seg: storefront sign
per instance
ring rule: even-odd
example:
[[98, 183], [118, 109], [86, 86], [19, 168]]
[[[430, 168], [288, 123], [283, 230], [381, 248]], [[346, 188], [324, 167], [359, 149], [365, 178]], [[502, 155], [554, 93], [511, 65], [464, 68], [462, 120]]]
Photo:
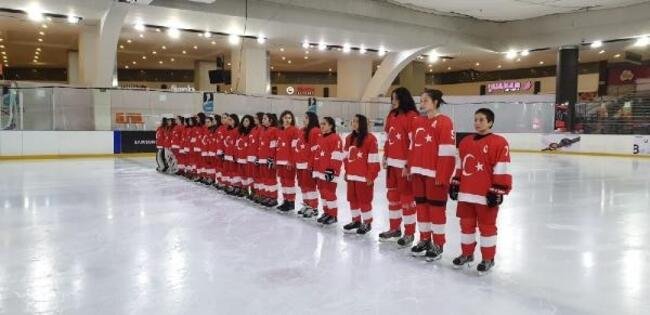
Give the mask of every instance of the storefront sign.
[[488, 93], [509, 92], [526, 91], [532, 89], [533, 83], [530, 81], [521, 82], [517, 81], [504, 81], [500, 82], [491, 83], [487, 85], [487, 89]]
[[295, 88], [292, 86], [288, 86], [290, 87], [287, 87], [286, 91], [288, 95], [300, 95], [311, 96], [315, 95], [315, 88], [310, 86], [298, 86]]

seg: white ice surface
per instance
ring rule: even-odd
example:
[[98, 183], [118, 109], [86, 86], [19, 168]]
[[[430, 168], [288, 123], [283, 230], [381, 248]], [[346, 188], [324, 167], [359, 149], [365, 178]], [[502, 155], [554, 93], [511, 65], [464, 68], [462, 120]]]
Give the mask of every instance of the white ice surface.
[[453, 270], [449, 263], [459, 252], [459, 235], [453, 202], [448, 205], [447, 243], [442, 261], [428, 264], [389, 244], [378, 244], [376, 235], [388, 225], [383, 180], [376, 187], [373, 231], [371, 236], [343, 235], [339, 228], [350, 219], [342, 185], [339, 185], [340, 217], [338, 227], [324, 228], [295, 217], [262, 210], [206, 187], [154, 172], [152, 159], [102, 159], [46, 161], [0, 162], [0, 314], [60, 313], [65, 314], [491, 314], [650, 314], [650, 232], [650, 160], [635, 159], [514, 154], [515, 189], [500, 211], [497, 264], [493, 272], [479, 278], [474, 270]]

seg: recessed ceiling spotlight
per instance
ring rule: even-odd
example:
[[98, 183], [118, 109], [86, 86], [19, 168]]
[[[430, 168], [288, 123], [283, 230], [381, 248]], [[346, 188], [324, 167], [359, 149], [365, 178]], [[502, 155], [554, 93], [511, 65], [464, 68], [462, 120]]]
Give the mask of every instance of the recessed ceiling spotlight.
[[274, 70], [274, 66], [271, 66], [270, 69], [273, 70]]
[[287, 64], [292, 64], [292, 61], [290, 60], [286, 61], [289, 63]]
[[231, 63], [229, 62], [226, 64], [229, 66], [231, 66]]
[[239, 44], [240, 40], [240, 38], [239, 36], [235, 34], [231, 34], [228, 39], [230, 44], [232, 45], [236, 45]]
[[39, 47], [36, 48], [37, 51], [41, 51], [41, 48]]
[[332, 68], [329, 68], [328, 71], [331, 72], [332, 72]]
[[500, 69], [502, 68], [502, 65], [498, 65], [497, 68]]
[[139, 38], [144, 38], [144, 35], [143, 34], [139, 34]]
[[45, 34], [42, 30], [41, 32], [40, 30], [39, 35], [44, 36], [45, 36]]
[[148, 58], [146, 56], [142, 56], [142, 59], [145, 60]]
[[368, 51], [367, 50], [364, 45], [361, 45], [359, 51], [360, 54], [364, 54]]
[[283, 61], [287, 59], [285, 58], [287, 57], [283, 56], [281, 58]]
[[621, 54], [616, 54], [612, 57], [616, 58], [620, 58], [621, 56]]
[[638, 38], [634, 45], [634, 47], [644, 47], [650, 44], [650, 39], [648, 36], [645, 36]]
[[452, 67], [450, 66], [446, 69], [448, 70], [452, 70]]
[[166, 50], [167, 48], [164, 44], [161, 48], [162, 50]]
[[127, 65], [126, 64], [125, 69], [129, 69], [129, 66]]
[[257, 42], [260, 44], [264, 44], [266, 42], [266, 38], [263, 34], [259, 34], [257, 38]]
[[180, 38], [181, 33], [178, 29], [174, 28], [169, 28], [167, 31], [168, 36], [173, 39], [177, 39]]
[[187, 54], [186, 50], [184, 50], [183, 49], [182, 54]]
[[211, 43], [212, 45], [216, 45], [216, 41], [212, 41]]
[[134, 25], [134, 29], [140, 32], [142, 32], [146, 30], [145, 26], [142, 22], [138, 22]]
[[194, 45], [196, 46], [193, 46], [194, 51], [195, 50], [198, 50], [198, 46]]
[[601, 54], [605, 53], [605, 50], [601, 50], [600, 49], [599, 54]]
[[520, 62], [521, 60], [521, 58], [517, 58], [516, 61], [516, 62]]
[[382, 46], [380, 46], [378, 53], [378, 54], [380, 57], [385, 55], [386, 53], [386, 49]]
[[318, 45], [318, 50], [322, 51], [326, 50], [327, 46], [325, 43], [326, 42], [320, 41]]
[[129, 38], [127, 41], [128, 44], [131, 44], [132, 42], [131, 38], [130, 40]]
[[428, 56], [428, 62], [431, 63], [435, 63], [437, 62], [439, 58], [436, 52], [430, 52]]
[[308, 56], [304, 56], [304, 59], [307, 60], [310, 58]]
[[161, 32], [161, 29], [159, 28], [154, 29], [157, 31], [155, 32]]
[[530, 51], [528, 50], [524, 50], [521, 52], [521, 56], [528, 56], [530, 53]]
[[480, 64], [481, 63], [477, 62], [476, 61], [475, 66], [480, 66]]
[[138, 63], [136, 61], [132, 61], [132, 64], [135, 65]]
[[308, 49], [307, 51], [306, 49], [305, 54], [307, 54], [308, 56], [309, 52]]
[[302, 44], [302, 48], [307, 49], [311, 46], [310, 45], [308, 41], [306, 39]]
[[517, 57], [517, 52], [513, 50], [511, 50], [506, 53], [506, 58], [509, 59], [513, 59]]
[[211, 32], [207, 31], [206, 30], [203, 34], [204, 37], [206, 38], [210, 38], [212, 36]]
[[124, 45], [120, 45], [119, 47], [120, 49], [124, 49]]
[[544, 61], [539, 61], [539, 64], [542, 65], [544, 64]]
[[38, 8], [34, 7], [32, 7], [32, 8], [28, 10], [27, 15], [29, 20], [36, 22], [40, 22], [43, 21], [44, 17], [43, 15]]
[[343, 46], [342, 52], [343, 51], [345, 53], [349, 53], [351, 51], [351, 47], [350, 44], [346, 43]]
[[42, 38], [38, 38], [38, 42], [43, 42], [43, 39]]
[[42, 24], [41, 27], [45, 29], [49, 28], [48, 27], [46, 24]]
[[157, 51], [153, 50], [155, 51], [152, 51], [152, 54], [155, 54], [153, 55], [157, 54]]
[[164, 63], [161, 59], [161, 61], [159, 61], [159, 64], [163, 64]]
[[599, 40], [592, 42], [590, 45], [591, 48], [600, 48], [603, 44], [603, 42]]
[[78, 24], [80, 20], [80, 17], [75, 16], [71, 14], [67, 16], [67, 22], [71, 24]]
[[280, 50], [282, 52], [286, 51], [285, 50], [285, 49], [281, 47]]
[[175, 62], [175, 58], [170, 58], [171, 63], [172, 62]]

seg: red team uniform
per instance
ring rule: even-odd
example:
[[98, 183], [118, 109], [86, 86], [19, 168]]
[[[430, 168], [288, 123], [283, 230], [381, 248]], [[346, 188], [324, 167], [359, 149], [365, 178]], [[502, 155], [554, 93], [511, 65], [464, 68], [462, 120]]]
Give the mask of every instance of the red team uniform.
[[372, 205], [374, 185], [370, 185], [367, 183], [373, 183], [377, 177], [380, 170], [380, 158], [378, 152], [377, 138], [369, 132], [366, 136], [361, 146], [357, 146], [356, 140], [352, 138], [352, 134], [348, 135], [345, 142], [344, 164], [346, 173], [345, 177], [347, 184], [347, 199], [350, 204], [351, 213], [353, 222], [372, 223]]
[[501, 136], [493, 134], [481, 135], [476, 134], [467, 136], [462, 140], [459, 146], [459, 159], [457, 164], [456, 179], [460, 182], [459, 186], [457, 215], [460, 219], [461, 233], [461, 247], [463, 256], [472, 256], [476, 245], [475, 231], [478, 226], [480, 234], [482, 260], [493, 260], [496, 253], [496, 238], [497, 232], [496, 221], [499, 208], [498, 205], [489, 206], [487, 197], [490, 191], [497, 192], [502, 195], [508, 194], [512, 188], [512, 177], [509, 172], [510, 156], [508, 142]]
[[[455, 137], [452, 120], [447, 116], [439, 114], [432, 118], [424, 117], [417, 117], [413, 119], [409, 136], [411, 140], [408, 161], [409, 170], [416, 206], [418, 228], [420, 235], [420, 242], [431, 241], [441, 249], [445, 243], [446, 205], [450, 180], [454, 171], [456, 154]], [[405, 235], [414, 232], [412, 228], [406, 230]], [[430, 249], [426, 247], [416, 251], [414, 247], [414, 252]]]
[[321, 135], [319, 128], [311, 128], [305, 140], [304, 133], [305, 131], [303, 127], [294, 149], [294, 155], [298, 185], [300, 187], [302, 195], [303, 203], [310, 208], [315, 209], [318, 207], [318, 194], [316, 190], [316, 180], [312, 177], [313, 161], [314, 154], [317, 148], [317, 142]]
[[301, 137], [300, 130], [292, 125], [286, 128], [282, 128], [277, 131], [277, 140], [276, 163], [278, 175], [280, 179], [284, 201], [293, 202], [295, 201], [296, 188], [296, 173], [294, 152], [300, 137]]
[[261, 178], [260, 175], [260, 166], [256, 163], [258, 163], [258, 156], [259, 148], [260, 134], [263, 129], [261, 126], [257, 126], [251, 130], [248, 136], [249, 137], [248, 141], [247, 166], [248, 172], [251, 182], [250, 186], [252, 194], [256, 196], [259, 195], [260, 191]]
[[277, 144], [277, 137], [278, 129], [275, 127], [270, 127], [263, 129], [260, 134], [259, 153], [258, 152], [259, 158], [258, 162], [260, 166], [260, 175], [261, 181], [260, 188], [264, 197], [269, 198], [273, 200], [277, 200], [277, 183], [276, 168], [272, 165], [275, 163]]
[[[320, 137], [317, 142], [317, 147], [314, 155], [313, 176], [317, 181], [317, 185], [323, 206], [324, 214], [337, 219], [338, 209], [336, 191], [337, 185], [336, 181], [340, 174], [343, 157], [341, 138], [336, 133], [332, 132]], [[327, 179], [327, 174], [331, 174], [333, 178], [330, 182]]]
[[411, 185], [406, 177], [402, 176], [402, 171], [406, 167], [409, 144], [408, 134], [411, 121], [419, 115], [415, 112], [411, 112], [396, 115], [391, 112], [386, 119], [385, 130], [387, 137], [384, 147], [384, 156], [388, 166], [386, 170], [386, 181], [390, 228], [391, 231], [400, 231], [402, 220], [404, 220], [405, 232], [409, 232], [414, 233], [416, 219], [415, 214], [414, 202]]

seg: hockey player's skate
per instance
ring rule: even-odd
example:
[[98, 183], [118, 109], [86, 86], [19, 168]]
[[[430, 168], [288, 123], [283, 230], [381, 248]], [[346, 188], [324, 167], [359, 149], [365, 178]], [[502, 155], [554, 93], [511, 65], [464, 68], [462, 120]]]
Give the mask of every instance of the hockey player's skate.
[[488, 272], [491, 268], [495, 266], [495, 264], [494, 260], [482, 260], [477, 266], [477, 270], [480, 276]]
[[425, 254], [428, 250], [432, 248], [432, 244], [431, 240], [420, 240], [416, 245], [411, 248], [411, 253], [412, 251], [413, 256], [421, 256]]
[[452, 261], [454, 268], [458, 269], [465, 265], [470, 266], [474, 259], [473, 256], [465, 256], [461, 255], [457, 257]]
[[397, 245], [401, 248], [407, 247], [411, 245], [414, 241], [414, 235], [405, 235], [397, 241]]
[[360, 227], [357, 229], [356, 233], [360, 235], [364, 235], [368, 233], [372, 228], [370, 223], [362, 223]]
[[318, 210], [314, 208], [309, 207], [309, 208], [304, 211], [302, 217], [306, 219], [310, 219], [314, 217], [318, 216]]
[[322, 224], [328, 226], [326, 225], [331, 225], [335, 223], [337, 223], [337, 218], [333, 216], [329, 216], [329, 214], [326, 219], [322, 222]]
[[310, 206], [304, 205], [303, 205], [301, 209], [297, 211], [297, 213], [296, 214], [300, 216], [304, 214], [307, 209], [308, 211], [309, 207]]
[[346, 224], [343, 228], [344, 232], [347, 233], [355, 233], [358, 228], [360, 228], [361, 224], [361, 222], [357, 221], [353, 221], [353, 222]]
[[433, 244], [431, 248], [425, 252], [426, 261], [431, 262], [436, 261], [442, 258], [443, 249], [439, 246], [435, 244]]
[[316, 221], [319, 223], [321, 223], [325, 221], [329, 216], [325, 213], [323, 213]]
[[283, 204], [276, 208], [278, 210], [284, 213], [286, 213], [295, 210], [295, 203], [291, 201], [284, 201]]
[[383, 232], [379, 234], [379, 240], [382, 241], [395, 241], [399, 239], [402, 235], [401, 231], [399, 230], [388, 230], [390, 231]]

